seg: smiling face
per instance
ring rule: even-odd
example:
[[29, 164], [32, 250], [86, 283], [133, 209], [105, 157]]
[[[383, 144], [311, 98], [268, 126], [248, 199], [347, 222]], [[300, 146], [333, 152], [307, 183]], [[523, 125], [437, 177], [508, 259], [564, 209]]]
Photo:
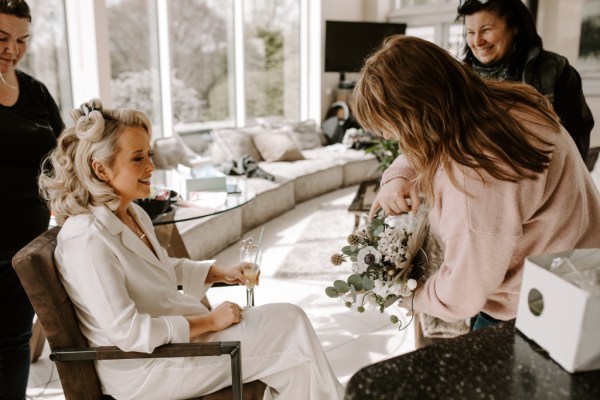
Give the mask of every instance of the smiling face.
[[30, 22], [25, 18], [21, 18], [11, 15], [0, 13], [0, 73], [5, 76], [12, 74], [20, 61], [26, 54], [28, 46]]
[[150, 178], [155, 168], [151, 158], [151, 152], [150, 139], [146, 130], [139, 126], [126, 126], [122, 130], [117, 141], [117, 151], [112, 167], [103, 167], [93, 163], [96, 174], [108, 183], [122, 199], [120, 208], [126, 209], [132, 200], [148, 197], [150, 194]]
[[491, 64], [501, 61], [509, 53], [513, 46], [513, 41], [517, 32], [516, 28], [510, 28], [504, 19], [500, 18], [494, 13], [487, 11], [478, 11], [480, 12], [465, 16], [465, 26], [467, 43], [477, 60], [483, 64]]

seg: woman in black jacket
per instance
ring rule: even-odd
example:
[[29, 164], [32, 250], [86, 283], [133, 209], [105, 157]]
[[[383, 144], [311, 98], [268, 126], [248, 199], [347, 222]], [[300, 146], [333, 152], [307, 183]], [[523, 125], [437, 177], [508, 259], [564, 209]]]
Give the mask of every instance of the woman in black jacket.
[[534, 19], [530, 11], [521, 0], [462, 0], [459, 5], [457, 20], [464, 23], [466, 39], [464, 62], [472, 67], [476, 73], [485, 78], [525, 82], [533, 86], [542, 94], [549, 98], [563, 125], [574, 140], [584, 160], [589, 148], [590, 134], [594, 124], [593, 117], [583, 95], [580, 75], [569, 63], [565, 57], [543, 49], [542, 40], [537, 32]]

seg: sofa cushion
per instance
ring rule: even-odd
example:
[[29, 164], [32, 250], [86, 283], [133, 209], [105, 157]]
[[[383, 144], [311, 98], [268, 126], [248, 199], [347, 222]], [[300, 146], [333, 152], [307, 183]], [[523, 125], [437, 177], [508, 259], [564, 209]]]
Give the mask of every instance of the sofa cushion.
[[242, 232], [246, 232], [251, 229], [264, 223], [292, 209], [295, 205], [294, 182], [289, 180], [277, 183], [263, 179], [257, 178], [249, 178], [245, 181], [256, 191], [256, 198], [242, 206]]
[[161, 169], [169, 169], [176, 168], [179, 163], [191, 167], [188, 155], [184, 146], [175, 136], [161, 138], [155, 139], [152, 146], [154, 154], [153, 160], [156, 168]]
[[321, 147], [326, 143], [326, 139], [320, 128], [317, 125], [314, 120], [306, 120], [291, 125], [292, 138], [301, 150], [307, 150]]
[[[208, 259], [227, 247], [240, 240], [242, 236], [242, 212], [240, 208], [236, 208], [223, 213], [208, 217], [179, 222], [176, 225], [191, 259], [196, 260], [203, 260]], [[185, 209], [180, 209], [177, 211], [185, 213]]]
[[262, 169], [275, 176], [275, 182], [280, 183], [290, 180], [294, 181], [295, 202], [298, 203], [318, 195], [341, 187], [343, 180], [343, 169], [341, 165], [337, 160], [329, 158], [319, 158], [317, 159], [307, 159], [290, 162], [260, 162], [259, 165]]
[[343, 187], [357, 184], [365, 180], [377, 178], [381, 176], [381, 172], [378, 168], [379, 164], [375, 156], [372, 154], [367, 153], [363, 150], [358, 150], [350, 149], [346, 146], [342, 144], [336, 144], [304, 151], [302, 152], [306, 159], [332, 159], [337, 161], [343, 168]]
[[294, 142], [288, 132], [282, 131], [273, 132], [269, 131], [254, 135], [253, 138], [254, 145], [255, 145], [263, 160], [268, 162], [285, 161], [295, 161], [304, 159], [301, 150]]
[[213, 163], [218, 164], [229, 161], [236, 160], [247, 154], [256, 161], [261, 161], [262, 159], [259, 152], [256, 148], [253, 141], [253, 136], [266, 130], [262, 126], [251, 127], [234, 129], [216, 129], [211, 132], [211, 136], [213, 143], [211, 149], [211, 157]]

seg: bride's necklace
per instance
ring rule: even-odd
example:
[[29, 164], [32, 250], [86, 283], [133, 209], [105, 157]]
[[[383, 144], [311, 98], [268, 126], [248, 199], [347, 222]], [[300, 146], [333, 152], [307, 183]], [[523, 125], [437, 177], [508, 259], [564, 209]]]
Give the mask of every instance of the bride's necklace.
[[136, 235], [139, 239], [143, 240], [146, 236], [146, 234], [142, 232], [140, 232], [138, 225], [134, 218], [130, 215], [132, 214], [126, 213], [133, 224], [133, 230]]

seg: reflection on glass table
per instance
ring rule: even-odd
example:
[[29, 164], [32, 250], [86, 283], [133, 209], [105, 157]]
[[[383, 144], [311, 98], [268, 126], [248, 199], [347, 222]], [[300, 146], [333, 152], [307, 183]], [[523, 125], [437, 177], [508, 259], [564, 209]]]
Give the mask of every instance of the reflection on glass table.
[[237, 181], [229, 181], [233, 183], [228, 183], [229, 190], [227, 192], [221, 191], [192, 192], [188, 193], [187, 200], [178, 199], [175, 203], [171, 205], [171, 210], [158, 216], [153, 219], [153, 224], [157, 226], [192, 220], [222, 213], [242, 206], [256, 197], [256, 191], [242, 179], [237, 179]]
[[179, 232], [176, 224], [180, 222], [189, 221], [216, 215], [238, 208], [252, 200], [256, 197], [256, 191], [243, 179], [228, 179], [228, 191], [198, 192], [187, 193], [186, 200], [179, 198], [171, 205], [167, 212], [154, 216], [152, 219], [156, 235], [160, 243], [167, 251], [170, 256], [181, 258], [189, 258], [189, 254]]

